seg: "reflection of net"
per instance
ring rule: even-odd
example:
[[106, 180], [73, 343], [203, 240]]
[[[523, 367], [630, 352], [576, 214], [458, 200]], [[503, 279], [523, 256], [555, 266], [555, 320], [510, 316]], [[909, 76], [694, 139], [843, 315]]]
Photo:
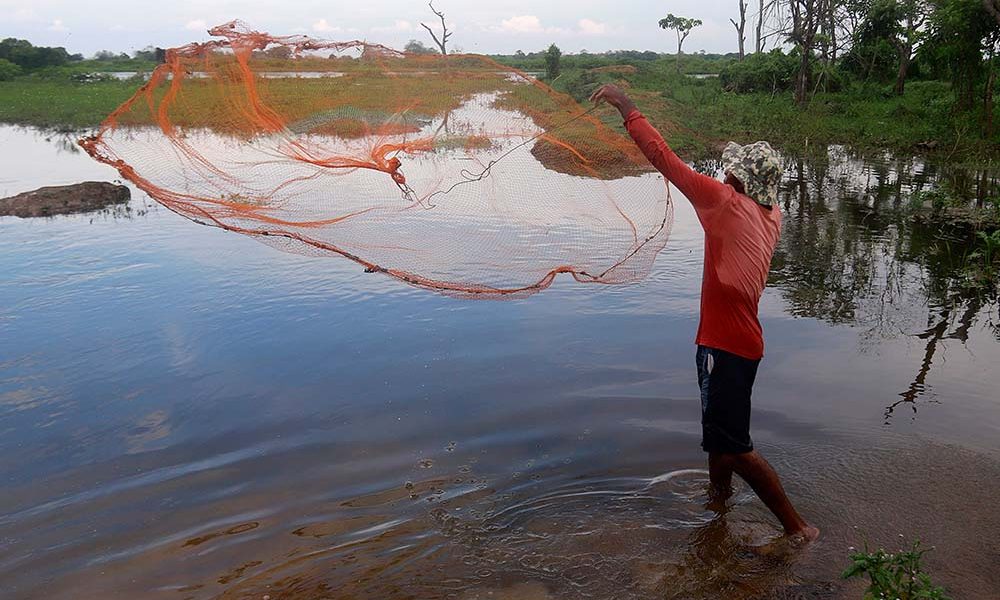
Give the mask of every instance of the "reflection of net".
[[165, 206], [193, 220], [250, 235], [285, 250], [313, 254], [336, 253], [409, 283], [457, 295], [496, 297], [526, 295], [547, 287], [558, 273], [569, 273], [580, 282], [622, 283], [643, 278], [669, 235], [673, 209], [665, 186], [630, 140], [610, 129], [570, 99], [526, 75], [478, 55], [411, 55], [360, 42], [334, 43], [299, 36], [273, 37], [230, 23], [210, 30], [220, 40], [173, 49], [145, 86], [107, 118], [97, 135], [80, 142], [92, 156], [111, 165]]

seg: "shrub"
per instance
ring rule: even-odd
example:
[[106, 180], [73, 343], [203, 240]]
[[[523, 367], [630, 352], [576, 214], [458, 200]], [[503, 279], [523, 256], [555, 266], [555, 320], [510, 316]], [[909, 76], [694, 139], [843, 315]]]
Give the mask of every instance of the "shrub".
[[20, 66], [5, 59], [0, 58], [0, 81], [8, 81], [21, 74], [22, 70]]
[[738, 93], [761, 92], [771, 93], [791, 89], [798, 64], [798, 59], [791, 55], [786, 55], [779, 48], [767, 53], [755, 54], [748, 56], [742, 61], [730, 63], [720, 71], [720, 81], [724, 89]]
[[893, 554], [881, 549], [875, 552], [869, 552], [866, 547], [864, 552], [856, 552], [850, 555], [853, 564], [843, 572], [842, 577], [848, 579], [867, 576], [870, 582], [864, 596], [865, 600], [893, 599], [898, 600], [949, 600], [945, 593], [944, 589], [933, 585], [928, 575], [922, 571], [920, 562], [922, 557], [928, 550], [922, 549], [918, 540], [909, 551], [900, 551]]

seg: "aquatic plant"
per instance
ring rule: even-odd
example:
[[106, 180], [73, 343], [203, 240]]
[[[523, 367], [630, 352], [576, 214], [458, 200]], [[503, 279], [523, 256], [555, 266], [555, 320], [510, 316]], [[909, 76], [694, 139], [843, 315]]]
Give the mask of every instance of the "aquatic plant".
[[994, 262], [1000, 255], [1000, 230], [995, 230], [990, 233], [983, 231], [977, 232], [977, 237], [981, 243], [980, 249], [976, 251], [983, 261], [987, 268], [991, 268]]
[[933, 585], [929, 575], [923, 571], [921, 564], [922, 556], [931, 549], [921, 548], [919, 540], [913, 543], [912, 550], [891, 553], [881, 549], [871, 553], [866, 545], [865, 550], [852, 553], [850, 558], [853, 564], [842, 573], [844, 580], [867, 576], [870, 583], [863, 596], [864, 600], [950, 600], [943, 588]]

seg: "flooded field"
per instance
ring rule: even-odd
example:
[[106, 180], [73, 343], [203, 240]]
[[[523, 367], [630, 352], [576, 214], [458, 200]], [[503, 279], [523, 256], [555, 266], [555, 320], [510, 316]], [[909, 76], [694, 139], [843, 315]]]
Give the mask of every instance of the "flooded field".
[[[760, 310], [768, 345], [755, 388], [754, 437], [803, 513], [824, 531], [819, 543], [790, 560], [762, 556], [754, 550], [780, 534], [777, 523], [747, 489], [739, 490], [722, 516], [706, 509], [693, 339], [697, 321], [703, 238], [693, 212], [678, 192], [673, 234], [649, 278], [630, 286], [585, 286], [565, 280], [530, 298], [506, 302], [458, 300], [411, 288], [339, 258], [288, 255], [246, 237], [195, 224], [161, 207], [133, 187], [131, 203], [102, 212], [35, 219], [0, 217], [0, 596], [6, 598], [560, 598], [859, 598], [859, 585], [839, 582], [850, 547], [907, 545], [915, 538], [932, 547], [925, 567], [955, 598], [994, 599], [1000, 592], [1000, 445], [1000, 317], [995, 291], [969, 288], [966, 270], [969, 251], [958, 234], [913, 225], [898, 212], [941, 177], [963, 177], [917, 160], [855, 156], [833, 147], [825, 161], [790, 162], [781, 200], [785, 229]], [[0, 197], [48, 185], [117, 178], [62, 136], [0, 126]]]

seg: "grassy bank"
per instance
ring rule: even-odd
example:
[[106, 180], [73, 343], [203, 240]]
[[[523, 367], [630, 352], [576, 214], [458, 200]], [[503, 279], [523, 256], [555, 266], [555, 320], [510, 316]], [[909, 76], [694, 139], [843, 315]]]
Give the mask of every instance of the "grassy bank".
[[46, 79], [26, 77], [0, 83], [0, 122], [66, 130], [82, 129], [96, 126], [112, 111], [134, 93], [139, 83], [124, 81], [103, 81], [88, 83], [77, 83], [63, 79]]
[[[674, 59], [666, 57], [655, 60], [637, 60], [620, 66], [571, 62], [550, 84], [581, 102], [601, 83], [616, 83], [626, 88], [654, 124], [661, 128], [672, 145], [687, 158], [696, 159], [717, 155], [719, 146], [730, 139], [743, 142], [764, 138], [792, 153], [804, 153], [831, 144], [846, 144], [861, 150], [889, 150], [902, 153], [929, 152], [947, 160], [986, 164], [1000, 154], [1000, 135], [990, 140], [981, 139], [976, 115], [953, 113], [954, 96], [948, 83], [937, 81], [911, 81], [903, 96], [895, 96], [887, 86], [854, 84], [839, 92], [818, 92], [806, 107], [796, 106], [789, 92], [740, 94], [725, 91], [717, 78], [697, 79], [678, 72]], [[138, 87], [138, 81], [107, 81], [77, 82], [68, 77], [32, 75], [0, 83], [0, 122], [68, 129], [94, 127]], [[722, 61], [701, 60], [698, 64], [685, 65], [685, 71], [710, 71]], [[616, 120], [612, 112], [606, 115], [610, 124]]]
[[614, 83], [626, 88], [640, 107], [680, 153], [694, 159], [717, 155], [719, 146], [729, 140], [744, 142], [766, 139], [790, 152], [801, 154], [833, 144], [848, 145], [860, 150], [889, 150], [901, 153], [928, 152], [940, 158], [986, 164], [1000, 154], [1000, 135], [986, 141], [980, 136], [979, 117], [974, 113], [953, 113], [954, 96], [949, 83], [938, 81], [913, 81], [902, 96], [894, 95], [888, 86], [855, 84], [836, 92], [817, 92], [806, 107], [796, 106], [790, 92], [764, 93], [736, 93], [725, 91], [718, 78], [696, 79], [678, 72], [670, 59], [634, 63], [635, 68], [609, 72], [590, 69], [566, 69], [552, 82], [553, 86], [583, 101], [591, 90], [603, 83]]

